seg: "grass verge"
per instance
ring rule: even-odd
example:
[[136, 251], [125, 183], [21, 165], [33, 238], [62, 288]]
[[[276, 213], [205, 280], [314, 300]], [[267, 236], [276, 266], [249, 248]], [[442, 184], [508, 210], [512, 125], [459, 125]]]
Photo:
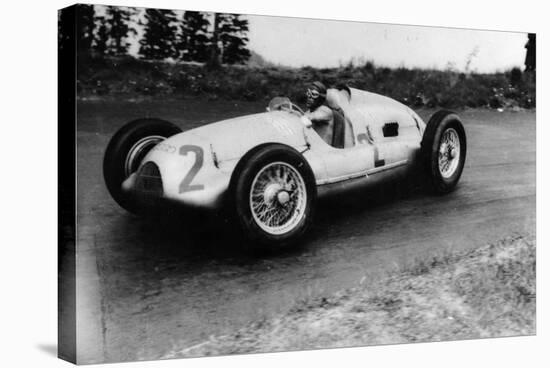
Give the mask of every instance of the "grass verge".
[[429, 260], [419, 261], [374, 283], [342, 291], [329, 297], [321, 297], [299, 302], [286, 314], [269, 320], [257, 321], [229, 335], [213, 337], [199, 345], [171, 352], [167, 357], [200, 356], [342, 347], [417, 342], [438, 341], [535, 334], [536, 325], [536, 291], [535, 284], [536, 254], [535, 241], [530, 237], [514, 236], [469, 252], [444, 254]]
[[305, 88], [312, 81], [319, 80], [330, 86], [342, 84], [388, 96], [412, 107], [428, 107], [461, 108], [465, 107], [516, 108], [535, 108], [536, 94], [535, 74], [523, 72], [518, 68], [496, 73], [459, 72], [453, 69], [439, 70], [380, 67], [369, 61], [356, 65], [352, 63], [335, 68], [291, 68], [279, 66], [254, 67], [246, 66], [224, 66], [216, 70], [209, 70], [198, 64], [151, 62], [128, 57], [120, 58], [101, 58], [82, 55], [79, 59], [77, 83], [78, 96], [82, 99], [107, 98], [163, 97], [169, 96], [186, 97], [203, 96], [209, 99], [264, 101], [279, 95], [287, 96], [299, 104], [305, 104]]

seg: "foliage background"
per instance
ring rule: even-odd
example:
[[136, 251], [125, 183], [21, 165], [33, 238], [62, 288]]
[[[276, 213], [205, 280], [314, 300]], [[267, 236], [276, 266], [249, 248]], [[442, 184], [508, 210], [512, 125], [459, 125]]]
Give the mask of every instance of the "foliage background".
[[357, 65], [352, 62], [337, 68], [318, 69], [310, 67], [292, 68], [255, 62], [256, 65], [223, 65], [213, 70], [199, 63], [173, 63], [158, 61], [151, 62], [128, 57], [121, 58], [105, 57], [89, 57], [81, 62], [78, 75], [78, 94], [80, 98], [125, 98], [167, 96], [182, 98], [198, 96], [214, 99], [246, 100], [250, 101], [267, 100], [278, 95], [288, 96], [299, 103], [305, 103], [304, 90], [306, 84], [319, 79], [329, 86], [343, 83], [353, 87], [386, 95], [413, 107], [442, 107], [449, 108], [476, 107], [499, 108], [531, 108], [536, 106], [535, 72], [522, 72], [518, 67], [505, 72], [488, 74], [464, 73], [453, 70], [435, 70], [379, 67], [370, 61]]

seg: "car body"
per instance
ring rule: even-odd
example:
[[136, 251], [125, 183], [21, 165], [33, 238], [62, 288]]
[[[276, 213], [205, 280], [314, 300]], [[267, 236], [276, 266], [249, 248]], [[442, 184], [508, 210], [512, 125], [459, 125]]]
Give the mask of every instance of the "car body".
[[[372, 182], [403, 172], [414, 163], [419, 151], [425, 124], [419, 116], [409, 108], [394, 100], [372, 93], [351, 89], [351, 97], [343, 90], [328, 90], [328, 99], [336, 102], [349, 119], [348, 129], [353, 138], [351, 144], [344, 148], [335, 148], [328, 144], [312, 129], [307, 128], [298, 116], [286, 111], [272, 111], [235, 118], [210, 124], [184, 132], [168, 138], [151, 149], [143, 161], [155, 163], [158, 167], [162, 181], [162, 198], [189, 206], [215, 209], [223, 205], [223, 198], [228, 189], [233, 172], [239, 161], [251, 150], [263, 144], [278, 143], [291, 147], [301, 153], [312, 168], [320, 196], [345, 190], [347, 184], [368, 185]], [[139, 171], [132, 174], [123, 185], [129, 190], [135, 188], [139, 175]], [[384, 136], [384, 128], [390, 124], [398, 124], [397, 135]]]
[[[267, 150], [271, 147], [299, 156], [293, 162], [289, 167], [279, 165], [275, 170], [289, 171], [278, 179], [280, 183], [293, 174], [310, 175], [291, 171], [291, 167], [305, 165], [312, 176], [315, 187], [309, 196], [321, 197], [344, 192], [353, 188], [363, 188], [415, 174], [422, 167], [431, 166], [439, 180], [452, 178], [452, 183], [440, 191], [451, 191], [458, 180], [464, 163], [466, 143], [462, 125], [455, 114], [441, 111], [432, 130], [437, 130], [442, 120], [458, 121], [459, 126], [448, 129], [429, 139], [424, 138], [428, 125], [410, 108], [390, 98], [358, 89], [344, 87], [328, 89], [325, 103], [339, 116], [338, 126], [339, 136], [338, 148], [324, 141], [297, 107], [286, 100], [265, 112], [224, 120], [166, 137], [152, 134], [144, 138], [149, 147], [145, 153], [145, 143], [135, 142], [131, 149], [124, 151], [126, 167], [120, 193], [131, 193], [133, 197], [157, 198], [191, 208], [218, 210], [229, 205], [227, 199], [233, 196], [235, 182], [245, 166], [254, 164], [249, 160], [260, 150]], [[285, 191], [285, 183], [274, 186], [265, 184], [262, 200], [284, 207], [292, 190]], [[452, 170], [449, 176], [441, 165], [442, 156]], [[106, 154], [104, 167], [110, 164], [112, 154]], [[445, 144], [442, 134], [453, 135]], [[275, 236], [271, 243], [283, 242]], [[251, 190], [252, 176], [246, 190]], [[267, 236], [280, 234], [271, 234], [268, 226]], [[105, 172], [107, 183], [110, 174]], [[431, 142], [430, 147], [422, 148]]]

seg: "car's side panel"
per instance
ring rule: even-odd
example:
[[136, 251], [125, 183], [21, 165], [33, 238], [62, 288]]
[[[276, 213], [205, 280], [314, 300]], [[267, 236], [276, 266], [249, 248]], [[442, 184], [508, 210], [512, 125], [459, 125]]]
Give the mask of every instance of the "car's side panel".
[[[421, 118], [412, 110], [406, 106], [390, 98], [372, 93], [355, 89], [351, 89], [352, 94], [349, 104], [351, 108], [359, 113], [364, 119], [363, 124], [367, 126], [373, 139], [380, 142], [387, 140], [397, 139], [405, 141], [420, 141], [422, 137], [425, 125]], [[390, 137], [384, 136], [384, 125], [397, 123], [399, 134], [397, 137]]]
[[[317, 178], [318, 185], [322, 186], [320, 194], [346, 190], [351, 186], [365, 186], [404, 175], [417, 157], [423, 130], [425, 125], [418, 116], [407, 107], [389, 98], [351, 88], [351, 95], [344, 91], [329, 90], [332, 104], [343, 110], [347, 118], [351, 121], [356, 143], [354, 147], [342, 149], [335, 149], [319, 139], [310, 138], [316, 143], [313, 149], [322, 156], [326, 167], [326, 176]], [[392, 134], [388, 134], [388, 126], [393, 129]]]
[[326, 168], [327, 174], [325, 178], [318, 178], [317, 182], [318, 185], [343, 181], [360, 176], [364, 176], [368, 170], [373, 167], [374, 155], [374, 150], [370, 147], [357, 146], [347, 149], [330, 149], [324, 152], [322, 157]]
[[368, 172], [364, 175], [357, 176], [348, 180], [326, 183], [318, 186], [318, 197], [327, 197], [353, 190], [364, 190], [370, 188], [395, 180], [402, 178], [411, 172], [412, 167], [409, 165], [401, 165], [395, 167], [389, 166], [379, 169], [374, 169], [380, 171], [372, 172]]

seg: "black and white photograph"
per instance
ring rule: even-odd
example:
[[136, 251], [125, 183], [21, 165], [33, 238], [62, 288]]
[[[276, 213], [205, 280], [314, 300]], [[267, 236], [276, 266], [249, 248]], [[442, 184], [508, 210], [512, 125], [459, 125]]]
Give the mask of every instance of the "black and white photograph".
[[86, 4], [71, 5], [58, 11], [59, 289], [59, 358], [78, 364], [107, 363], [465, 340], [536, 335], [537, 331], [536, 246], [537, 32], [493, 30], [295, 17], [289, 10], [288, 17], [190, 10], [182, 9]]

